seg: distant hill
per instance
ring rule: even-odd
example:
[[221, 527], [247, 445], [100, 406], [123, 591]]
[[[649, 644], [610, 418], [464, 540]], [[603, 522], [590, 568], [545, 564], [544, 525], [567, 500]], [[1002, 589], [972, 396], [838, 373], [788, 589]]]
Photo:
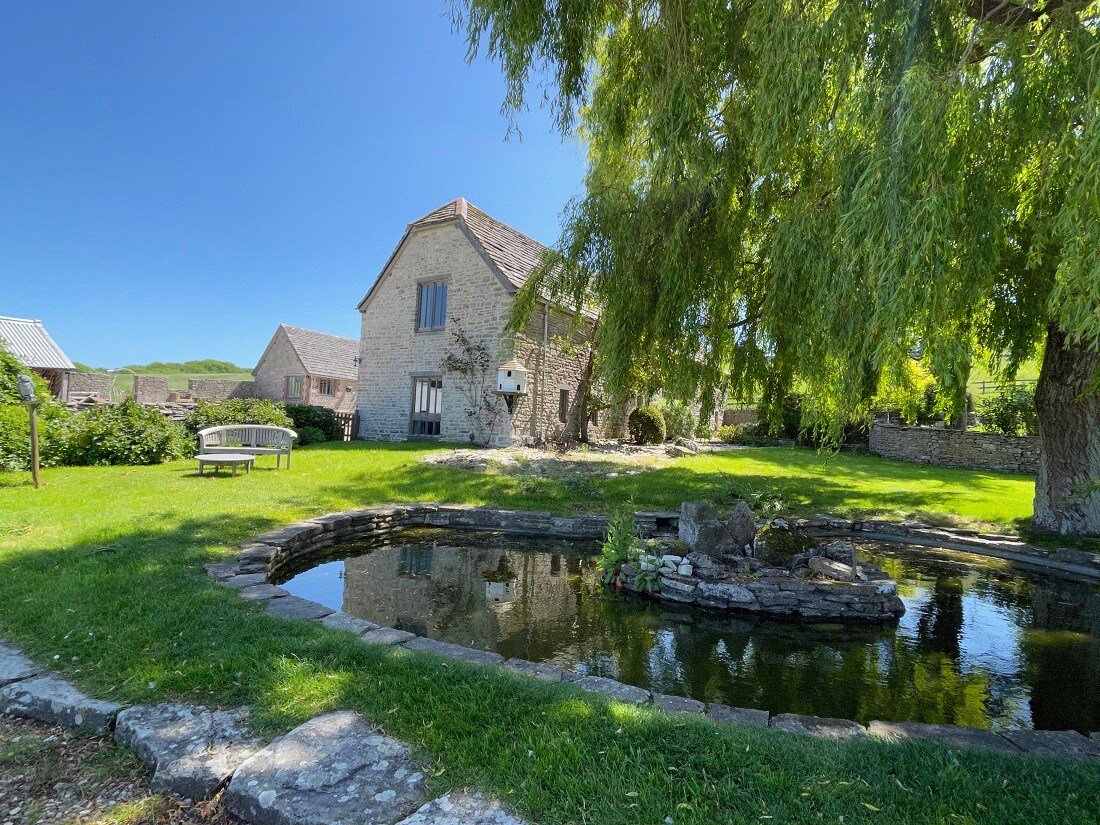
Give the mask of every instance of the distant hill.
[[[216, 374], [220, 375], [249, 373], [251, 369], [238, 366], [230, 362], [212, 359], [181, 362], [153, 362], [142, 365], [128, 365], [119, 369], [129, 370], [137, 374], [152, 375], [203, 375]], [[76, 363], [77, 369], [82, 372], [99, 370], [80, 363]]]

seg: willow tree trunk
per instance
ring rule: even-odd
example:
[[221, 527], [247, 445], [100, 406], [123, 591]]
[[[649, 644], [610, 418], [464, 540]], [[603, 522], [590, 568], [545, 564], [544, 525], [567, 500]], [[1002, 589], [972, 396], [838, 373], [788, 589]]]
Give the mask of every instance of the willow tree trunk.
[[1054, 324], [1048, 330], [1046, 348], [1036, 392], [1036, 407], [1040, 445], [1040, 453], [1032, 528], [1064, 535], [1100, 536], [1100, 349], [1081, 344], [1068, 344], [1064, 332]]

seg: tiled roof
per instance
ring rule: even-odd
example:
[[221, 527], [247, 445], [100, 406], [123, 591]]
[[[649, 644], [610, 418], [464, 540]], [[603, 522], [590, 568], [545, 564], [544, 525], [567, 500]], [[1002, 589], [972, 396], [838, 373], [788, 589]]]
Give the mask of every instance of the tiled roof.
[[295, 327], [284, 324], [279, 327], [285, 332], [293, 348], [300, 359], [308, 374], [343, 379], [357, 379], [358, 369], [355, 359], [359, 356], [359, 342], [351, 339]]
[[22, 363], [29, 368], [46, 369], [75, 370], [75, 366], [50, 336], [40, 320], [25, 319], [0, 316], [0, 338], [8, 350]]
[[467, 202], [461, 197], [434, 210], [408, 225], [409, 230], [421, 229], [461, 218], [504, 278], [516, 289], [520, 288], [540, 261], [547, 247], [515, 229], [497, 220]]

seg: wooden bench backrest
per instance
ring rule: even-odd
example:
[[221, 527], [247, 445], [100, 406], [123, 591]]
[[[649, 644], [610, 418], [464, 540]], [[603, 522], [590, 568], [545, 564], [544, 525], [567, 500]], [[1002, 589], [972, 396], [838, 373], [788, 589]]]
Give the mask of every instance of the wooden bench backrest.
[[253, 447], [272, 447], [289, 448], [297, 435], [294, 431], [285, 428], [268, 425], [223, 425], [199, 430], [198, 435], [201, 445], [224, 447], [232, 446]]

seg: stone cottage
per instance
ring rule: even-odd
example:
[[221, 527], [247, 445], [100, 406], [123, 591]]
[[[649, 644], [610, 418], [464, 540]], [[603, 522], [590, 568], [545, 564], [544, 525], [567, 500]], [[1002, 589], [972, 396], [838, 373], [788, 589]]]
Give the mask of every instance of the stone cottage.
[[359, 353], [359, 341], [282, 324], [278, 328], [253, 371], [256, 397], [282, 402], [323, 407], [342, 412], [354, 412]]
[[0, 316], [0, 340], [8, 351], [23, 365], [46, 380], [52, 394], [62, 401], [68, 401], [70, 380], [76, 373], [76, 367], [51, 337], [40, 320]]
[[[520, 335], [506, 336], [504, 330], [516, 293], [540, 261], [546, 247], [459, 198], [408, 224], [402, 239], [358, 307], [362, 320], [358, 405], [361, 438], [394, 441], [421, 437], [460, 442], [481, 441], [497, 445], [559, 439], [569, 422], [576, 426], [578, 416], [589, 416], [589, 434], [599, 437], [602, 419], [583, 408], [582, 380], [590, 354], [591, 318], [574, 325], [572, 313], [540, 301], [526, 328]], [[472, 388], [456, 374], [447, 374], [441, 365], [458, 329], [494, 356], [484, 387]], [[497, 365], [518, 360], [529, 372], [526, 395], [516, 399], [512, 412], [493, 392]], [[473, 416], [470, 395], [478, 396], [487, 389], [491, 406], [479, 405]]]

